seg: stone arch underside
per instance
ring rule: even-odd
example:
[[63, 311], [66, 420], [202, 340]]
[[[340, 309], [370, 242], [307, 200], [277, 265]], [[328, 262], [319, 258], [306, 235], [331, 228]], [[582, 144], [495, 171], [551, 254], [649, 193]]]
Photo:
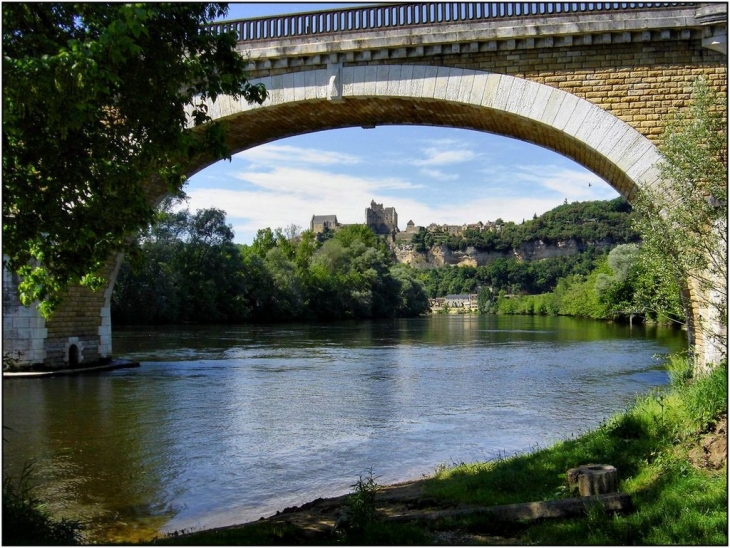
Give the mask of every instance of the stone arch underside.
[[[623, 196], [631, 201], [638, 189], [658, 181], [657, 163], [660, 158], [658, 151], [652, 142], [623, 121], [590, 102], [553, 87], [505, 75], [456, 68], [410, 65], [338, 67], [274, 76], [252, 81], [264, 83], [270, 95], [263, 105], [248, 105], [245, 101], [223, 96], [209, 106], [209, 115], [228, 124], [228, 144], [234, 153], [287, 137], [331, 129], [393, 125], [425, 125], [477, 130], [514, 138], [540, 146], [572, 159], [598, 175]], [[215, 162], [203, 160], [188, 167], [189, 176]]]
[[[331, 66], [324, 69], [274, 76], [261, 79], [271, 95], [263, 105], [248, 105], [245, 101], [222, 97], [208, 107], [211, 117], [229, 124], [228, 142], [233, 153], [290, 136], [337, 128], [394, 124], [429, 125], [478, 130], [515, 138], [547, 148], [572, 159], [594, 172], [630, 201], [639, 189], [658, 183], [659, 152], [650, 141], [626, 123], [591, 103], [558, 89], [510, 76], [455, 68], [407, 65], [352, 67]], [[78, 318], [88, 319], [88, 341], [84, 341], [84, 348], [97, 347], [99, 358], [111, 357], [110, 298], [121, 257], [110, 258], [108, 268], [110, 283], [103, 294], [92, 294], [87, 288], [75, 287], [70, 289], [79, 293], [64, 303], [60, 312], [38, 331], [37, 338], [43, 349], [36, 357], [49, 365], [62, 364], [63, 349], [70, 337], [79, 336]], [[149, 181], [144, 189], [150, 201], [159, 202], [167, 193], [167, 189]], [[191, 175], [216, 161], [199, 159], [188, 166], [187, 173]]]

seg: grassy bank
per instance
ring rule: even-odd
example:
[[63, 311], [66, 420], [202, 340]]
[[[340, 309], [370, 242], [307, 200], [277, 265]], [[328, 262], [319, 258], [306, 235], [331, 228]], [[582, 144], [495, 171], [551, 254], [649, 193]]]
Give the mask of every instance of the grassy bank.
[[426, 482], [425, 493], [429, 499], [462, 504], [487, 506], [563, 498], [569, 496], [564, 475], [567, 469], [590, 463], [613, 464], [621, 477], [619, 491], [632, 496], [634, 511], [624, 515], [607, 515], [599, 509], [589, 512], [586, 517], [535, 522], [496, 523], [480, 518], [444, 519], [425, 523], [393, 524], [371, 519], [340, 535], [314, 537], [291, 525], [263, 521], [251, 525], [160, 540], [166, 544], [434, 544], [446, 532], [469, 534], [471, 539], [488, 538], [477, 535], [501, 535], [517, 543], [550, 545], [617, 544], [676, 544], [727, 545], [727, 463], [718, 469], [700, 465], [691, 455], [701, 447], [702, 436], [711, 431], [727, 412], [727, 366], [719, 366], [711, 376], [693, 381], [687, 378], [685, 361], [675, 360], [671, 364], [672, 387], [670, 391], [654, 392], [639, 399], [633, 407], [584, 435], [529, 454], [515, 456], [486, 463], [468, 464], [440, 471]]

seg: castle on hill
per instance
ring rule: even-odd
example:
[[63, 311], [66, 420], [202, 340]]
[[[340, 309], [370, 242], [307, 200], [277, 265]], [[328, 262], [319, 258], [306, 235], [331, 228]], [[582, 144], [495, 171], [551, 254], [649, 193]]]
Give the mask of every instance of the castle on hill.
[[[394, 207], [386, 207], [372, 200], [370, 206], [365, 211], [365, 224], [377, 235], [389, 236], [394, 240], [408, 239], [423, 230], [433, 233], [445, 233], [451, 235], [459, 235], [468, 229], [482, 231], [486, 230], [497, 231], [501, 230], [501, 225], [494, 222], [458, 225], [439, 225], [432, 223], [428, 227], [416, 226], [411, 219], [407, 224], [405, 231], [401, 232], [398, 227], [398, 216]], [[313, 215], [310, 224], [310, 230], [315, 233], [320, 233], [327, 230], [334, 231], [347, 225], [339, 224], [336, 215]]]

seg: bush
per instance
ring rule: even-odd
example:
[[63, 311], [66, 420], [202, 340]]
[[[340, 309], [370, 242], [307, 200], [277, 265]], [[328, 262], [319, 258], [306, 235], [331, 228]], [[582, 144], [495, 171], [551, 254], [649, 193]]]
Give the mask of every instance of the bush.
[[17, 483], [9, 477], [3, 478], [3, 505], [2, 514], [3, 526], [2, 545], [76, 545], [81, 543], [82, 539], [81, 531], [82, 527], [78, 521], [65, 519], [56, 520], [49, 516], [43, 508], [43, 503], [32, 495], [30, 484], [31, 466], [26, 464]]

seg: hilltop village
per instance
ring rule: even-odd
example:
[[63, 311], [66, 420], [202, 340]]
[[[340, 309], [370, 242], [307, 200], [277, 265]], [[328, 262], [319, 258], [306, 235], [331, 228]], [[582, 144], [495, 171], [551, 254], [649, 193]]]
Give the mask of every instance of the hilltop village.
[[[453, 225], [432, 223], [426, 227], [415, 225], [413, 221], [409, 220], [404, 231], [400, 231], [398, 227], [398, 216], [394, 207], [386, 207], [372, 200], [370, 206], [365, 211], [365, 224], [377, 235], [388, 237], [393, 241], [408, 240], [423, 230], [435, 234], [459, 235], [468, 230], [482, 231], [486, 230], [499, 232], [502, 227], [501, 223], [489, 221], [485, 224], [481, 222], [474, 224]], [[336, 215], [313, 215], [310, 224], [310, 230], [316, 234], [328, 231], [335, 231], [348, 225], [339, 223]]]

